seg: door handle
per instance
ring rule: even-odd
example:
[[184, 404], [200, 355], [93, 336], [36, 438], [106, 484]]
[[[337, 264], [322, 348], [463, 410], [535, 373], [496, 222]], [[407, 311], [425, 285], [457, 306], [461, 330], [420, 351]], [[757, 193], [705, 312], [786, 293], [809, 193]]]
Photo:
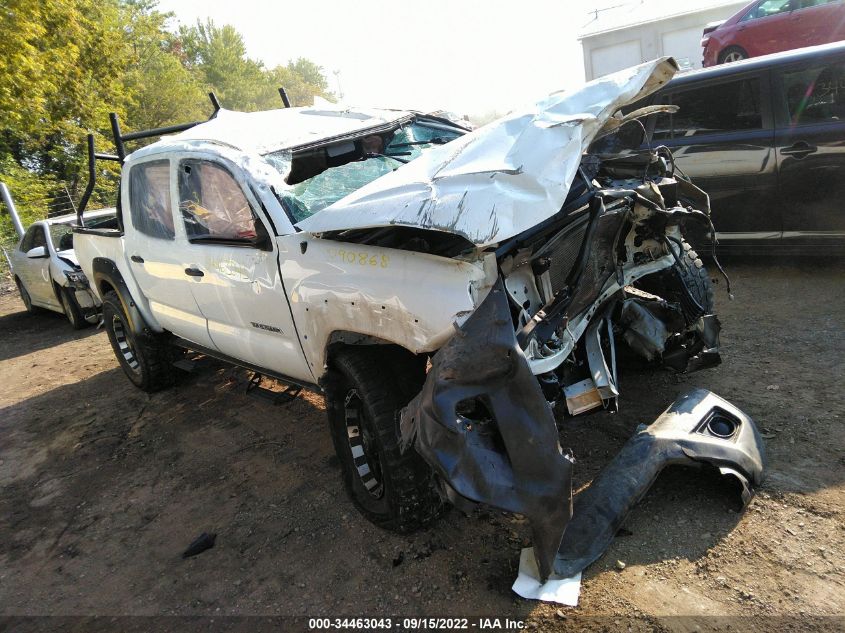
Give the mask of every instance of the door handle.
[[190, 267], [185, 269], [185, 274], [189, 276], [196, 277], [204, 277], [204, 272], [195, 267]]
[[137, 255], [131, 255], [130, 257], [131, 261], [138, 263], [144, 263], [144, 259], [141, 256]]
[[817, 151], [818, 147], [803, 141], [799, 141], [791, 146], [781, 150], [781, 155], [792, 156], [799, 159]]

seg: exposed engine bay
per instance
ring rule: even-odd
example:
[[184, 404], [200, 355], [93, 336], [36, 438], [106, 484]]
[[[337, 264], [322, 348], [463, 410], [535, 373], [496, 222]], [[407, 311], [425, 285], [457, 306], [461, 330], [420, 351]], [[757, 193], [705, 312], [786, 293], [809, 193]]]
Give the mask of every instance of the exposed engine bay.
[[[618, 398], [616, 340], [647, 361], [660, 360], [680, 372], [718, 364], [718, 320], [713, 311], [712, 285], [701, 261], [684, 239], [683, 225], [694, 221], [709, 226], [709, 206], [706, 194], [670, 169], [671, 154], [665, 149], [669, 161], [657, 153], [634, 154], [624, 162], [602, 163], [595, 154], [586, 154], [566, 212], [559, 225], [500, 248], [500, 268], [516, 326], [516, 338], [550, 403], [562, 397], [571, 416], [598, 408], [615, 410]], [[620, 165], [623, 170], [638, 166], [655, 174], [650, 178], [619, 178]]]
[[712, 284], [698, 256], [684, 239], [684, 225], [695, 221], [710, 227], [708, 196], [675, 171], [669, 150], [637, 152], [605, 162], [596, 154], [586, 153], [562, 212], [552, 220], [497, 247], [500, 278], [480, 307], [461, 324], [457, 334], [435, 355], [423, 390], [402, 415], [402, 438], [406, 447], [413, 445], [438, 474], [444, 493], [458, 508], [483, 503], [525, 515], [531, 522], [536, 562], [542, 581], [555, 574], [571, 577], [601, 555], [632, 506], [646, 492], [665, 464], [706, 462], [741, 480], [746, 502], [763, 475], [762, 443], [751, 419], [730, 404], [705, 391], [692, 392], [679, 399], [656, 423], [637, 434], [592, 485], [572, 503], [571, 478], [576, 457], [561, 448], [553, 408], [561, 400], [568, 416], [618, 408], [618, 351], [685, 372], [719, 364], [719, 321], [714, 313]]

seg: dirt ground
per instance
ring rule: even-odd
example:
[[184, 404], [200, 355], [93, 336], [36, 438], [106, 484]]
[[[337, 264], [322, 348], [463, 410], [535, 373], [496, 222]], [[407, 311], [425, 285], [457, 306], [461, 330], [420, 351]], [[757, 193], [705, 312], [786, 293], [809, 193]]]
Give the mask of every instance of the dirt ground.
[[[693, 386], [710, 388], [754, 417], [768, 442], [767, 480], [745, 512], [739, 514], [737, 488], [714, 473], [676, 468], [665, 471], [603, 558], [585, 571], [579, 608], [570, 608], [524, 600], [511, 592], [521, 547], [528, 543], [529, 527], [517, 517], [488, 509], [468, 517], [454, 510], [429, 530], [406, 537], [383, 532], [360, 517], [344, 494], [319, 395], [308, 393], [281, 407], [245, 394], [236, 379], [247, 374], [209, 362], [168, 391], [149, 396], [133, 388], [119, 368], [102, 329], [74, 332], [60, 314], [26, 315], [16, 293], [6, 291], [0, 301], [0, 615], [296, 615], [300, 616], [481, 615], [524, 620], [534, 629], [696, 630], [722, 623], [733, 630], [831, 630], [845, 625], [845, 408], [842, 392], [845, 364], [845, 263], [764, 264], [730, 262], [736, 300], [729, 302], [720, 283], [717, 296], [722, 323], [723, 365], [694, 374], [630, 370], [621, 377], [620, 413], [595, 415], [564, 423], [560, 441], [577, 455], [576, 486], [587, 484], [641, 423], [650, 423], [681, 391]], [[179, 554], [202, 532], [217, 533], [216, 547], [184, 561]]]

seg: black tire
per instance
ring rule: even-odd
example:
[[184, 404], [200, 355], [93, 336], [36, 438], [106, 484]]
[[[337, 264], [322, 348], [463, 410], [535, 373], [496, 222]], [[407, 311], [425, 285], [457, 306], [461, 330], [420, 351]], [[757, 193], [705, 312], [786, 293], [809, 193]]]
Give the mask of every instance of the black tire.
[[133, 333], [119, 297], [114, 291], [104, 294], [102, 308], [103, 322], [116, 357], [127, 376], [134, 385], [146, 392], [154, 392], [170, 386], [175, 382], [175, 370], [172, 365], [173, 356], [170, 346], [147, 336], [138, 336]]
[[74, 329], [80, 330], [90, 325], [84, 316], [82, 310], [75, 297], [75, 292], [68, 288], [57, 288], [63, 309], [66, 316]]
[[[687, 324], [692, 324], [704, 314], [714, 313], [715, 304], [713, 284], [701, 258], [686, 240], [681, 240], [682, 252], [677, 263], [670, 268], [642, 278], [636, 285], [642, 289], [662, 297], [671, 302], [680, 304]], [[673, 242], [673, 248], [677, 250], [677, 244]]]
[[730, 46], [719, 53], [718, 62], [720, 64], [736, 62], [748, 58], [748, 53], [742, 48], [738, 46]]
[[340, 462], [344, 484], [355, 506], [369, 520], [382, 528], [401, 533], [407, 533], [428, 525], [443, 512], [445, 506], [437, 491], [432, 471], [413, 448], [400, 453], [398, 425], [399, 412], [421, 388], [425, 377], [424, 364], [417, 358], [401, 349], [384, 346], [354, 346], [337, 351], [333, 356], [328, 376], [325, 382], [326, 404], [331, 435]]
[[32, 304], [31, 297], [22, 282], [19, 278], [15, 277], [15, 281], [22, 301], [28, 314], [33, 314], [39, 310]]

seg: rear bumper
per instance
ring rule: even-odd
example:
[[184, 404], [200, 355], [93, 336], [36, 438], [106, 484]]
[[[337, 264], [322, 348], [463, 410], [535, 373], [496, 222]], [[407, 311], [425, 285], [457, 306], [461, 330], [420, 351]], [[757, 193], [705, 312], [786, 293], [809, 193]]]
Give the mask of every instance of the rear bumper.
[[717, 56], [717, 43], [711, 38], [703, 49], [702, 67], [709, 67], [717, 65], [718, 61]]
[[591, 563], [603, 553], [631, 508], [642, 498], [665, 465], [707, 463], [740, 480], [743, 487], [743, 502], [747, 502], [763, 474], [763, 446], [753, 421], [734, 406], [706, 390], [695, 390], [682, 395], [654, 423], [639, 430], [585, 492], [578, 495], [573, 510], [571, 488], [574, 459], [560, 448], [554, 416], [516, 340], [504, 288], [499, 281], [484, 301], [446, 345], [435, 355], [423, 389], [402, 413], [401, 428], [403, 448], [414, 447], [438, 475], [451, 502], [462, 507], [473, 501], [525, 515], [530, 522], [538, 568], [543, 581], [553, 572], [567, 578]]

